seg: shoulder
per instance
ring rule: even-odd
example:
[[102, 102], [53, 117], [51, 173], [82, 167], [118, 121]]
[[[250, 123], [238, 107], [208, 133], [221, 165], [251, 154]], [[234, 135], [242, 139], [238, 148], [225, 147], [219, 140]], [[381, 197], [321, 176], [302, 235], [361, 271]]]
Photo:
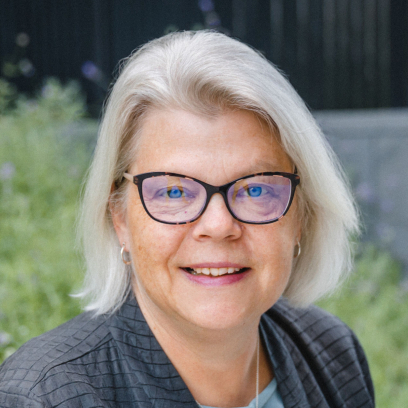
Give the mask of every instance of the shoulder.
[[289, 334], [294, 334], [308, 339], [311, 341], [316, 341], [324, 343], [327, 337], [321, 335], [324, 333], [330, 333], [337, 338], [355, 336], [351, 329], [337, 317], [322, 309], [316, 306], [312, 305], [305, 308], [298, 308], [291, 306], [287, 299], [281, 298], [273, 307], [266, 312], [266, 316], [274, 320], [276, 324]]
[[353, 354], [358, 358], [362, 358], [364, 354], [355, 334], [348, 326], [337, 317], [322, 309], [316, 306], [312, 305], [306, 308], [296, 308], [290, 305], [287, 300], [281, 298], [265, 315], [266, 321], [275, 325], [278, 329], [286, 338], [290, 338], [292, 342], [304, 352], [308, 354], [320, 355], [326, 355], [337, 354], [341, 351], [347, 352]]
[[[297, 368], [305, 378], [313, 378], [325, 394], [342, 401], [355, 402], [359, 406], [357, 402], [374, 400], [374, 391], [366, 356], [354, 332], [343, 322], [337, 317], [313, 305], [306, 308], [296, 308], [290, 305], [287, 300], [281, 298], [272, 308], [267, 311], [263, 317], [265, 324], [277, 332], [285, 344]], [[370, 402], [367, 406], [372, 406]], [[345, 404], [344, 406], [354, 406]]]
[[104, 345], [111, 340], [111, 335], [105, 324], [106, 319], [103, 315], [93, 319], [90, 313], [83, 313], [64, 324], [42, 335], [32, 339], [26, 343], [4, 362], [0, 367], [0, 407], [20, 406], [25, 407], [43, 407], [42, 400], [39, 395], [48, 393], [72, 381], [72, 377], [75, 373], [71, 373], [69, 380], [67, 374], [67, 363], [71, 364], [69, 370], [81, 375], [81, 361], [96, 361]]

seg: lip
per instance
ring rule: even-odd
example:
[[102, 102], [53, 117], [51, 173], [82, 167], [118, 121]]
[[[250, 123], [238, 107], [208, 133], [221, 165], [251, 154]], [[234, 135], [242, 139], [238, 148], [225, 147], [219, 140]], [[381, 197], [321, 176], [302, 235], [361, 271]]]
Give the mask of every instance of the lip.
[[188, 267], [193, 269], [200, 268], [229, 268], [229, 267], [242, 269], [248, 267], [248, 266], [240, 264], [227, 262], [205, 262], [201, 263], [187, 265], [183, 267]]
[[[246, 271], [236, 274], [227, 274], [220, 276], [215, 277], [211, 277], [207, 275], [193, 275], [181, 268], [180, 267], [180, 271], [184, 274], [184, 276], [194, 283], [209, 287], [212, 287], [228, 285], [236, 283], [246, 278], [251, 271], [250, 267]], [[233, 265], [232, 263], [227, 265]], [[208, 263], [204, 265], [209, 265]]]

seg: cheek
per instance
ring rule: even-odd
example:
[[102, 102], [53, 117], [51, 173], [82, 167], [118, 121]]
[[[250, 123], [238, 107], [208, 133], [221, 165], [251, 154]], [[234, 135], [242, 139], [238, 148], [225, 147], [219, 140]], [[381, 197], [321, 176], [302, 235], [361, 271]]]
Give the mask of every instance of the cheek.
[[254, 255], [258, 254], [263, 258], [274, 264], [281, 261], [285, 261], [293, 255], [293, 250], [295, 238], [295, 230], [291, 227], [290, 223], [286, 223], [283, 219], [275, 223], [263, 226], [249, 234], [249, 242], [252, 242], [252, 246]]
[[142, 296], [137, 299], [146, 304], [152, 302], [162, 309], [166, 308], [172, 304], [173, 291], [176, 275], [172, 269], [173, 261], [174, 257], [179, 251], [183, 241], [183, 235], [181, 229], [174, 231], [178, 227], [159, 223], [149, 219], [148, 222], [135, 224], [133, 231], [132, 253], [134, 272], [132, 280], [133, 289], [137, 296]]
[[292, 269], [293, 259], [293, 254], [296, 237], [296, 230], [294, 220], [284, 218], [276, 223], [265, 226], [250, 237], [248, 242], [252, 242], [252, 254], [257, 265], [264, 271], [263, 280], [265, 284], [273, 282], [278, 285], [285, 284], [289, 278]]
[[[286, 288], [292, 271], [293, 261], [293, 240], [286, 234], [278, 234], [274, 233], [269, 236], [269, 245], [263, 247], [263, 259], [265, 267], [262, 271], [260, 282], [261, 286], [266, 291], [265, 295], [266, 299], [266, 310], [275, 303], [284, 292]], [[264, 242], [268, 242], [266, 238]]]
[[264, 258], [265, 265], [268, 265], [267, 269], [271, 272], [273, 278], [275, 279], [281, 276], [283, 279], [290, 274], [292, 268], [293, 254], [293, 239], [291, 239], [285, 234], [281, 235], [276, 233], [269, 237], [265, 237], [264, 243], [262, 247], [262, 254]]
[[166, 274], [168, 271], [169, 264], [179, 248], [183, 239], [184, 231], [180, 226], [175, 226], [163, 224], [152, 220], [146, 213], [141, 205], [134, 209], [129, 213], [128, 220], [129, 232], [131, 243], [131, 249], [134, 266], [139, 276], [145, 275], [149, 277]]

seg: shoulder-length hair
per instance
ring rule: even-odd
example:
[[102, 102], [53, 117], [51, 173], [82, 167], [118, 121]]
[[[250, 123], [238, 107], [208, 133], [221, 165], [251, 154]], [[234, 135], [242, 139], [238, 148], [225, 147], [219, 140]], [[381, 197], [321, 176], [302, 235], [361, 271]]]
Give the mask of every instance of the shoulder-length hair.
[[[130, 289], [131, 266], [125, 266], [120, 257], [121, 246], [114, 230], [108, 202], [121, 206], [125, 202], [128, 183], [121, 183], [123, 173], [129, 169], [134, 160], [139, 132], [145, 113], [151, 109], [175, 108], [211, 116], [220, 114], [226, 109], [241, 109], [251, 111], [267, 122], [297, 169], [301, 182], [297, 191], [298, 207], [302, 226], [301, 255], [295, 259], [290, 279], [283, 295], [295, 306], [305, 306], [333, 291], [350, 270], [352, 263], [350, 236], [358, 232], [358, 214], [349, 188], [337, 159], [303, 101], [277, 68], [256, 51], [244, 44], [223, 34], [210, 31], [173, 33], [147, 43], [125, 60], [107, 101], [92, 163], [89, 171], [78, 224], [87, 267], [83, 290], [77, 295], [86, 299], [86, 310], [93, 310], [97, 314], [113, 312], [123, 303]], [[118, 186], [112, 193], [112, 185]]]

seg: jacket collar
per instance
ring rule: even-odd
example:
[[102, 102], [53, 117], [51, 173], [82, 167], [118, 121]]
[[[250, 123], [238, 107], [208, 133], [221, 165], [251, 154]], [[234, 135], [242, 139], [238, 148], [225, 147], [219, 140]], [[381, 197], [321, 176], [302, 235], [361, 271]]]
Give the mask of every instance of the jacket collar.
[[[273, 321], [270, 315], [265, 314], [261, 317], [260, 328], [261, 337], [263, 340], [273, 368], [275, 377], [277, 381], [277, 386], [285, 408], [309, 408], [310, 406], [302, 383], [290, 353], [283, 340], [287, 337], [280, 327]], [[279, 309], [285, 304], [280, 299], [272, 309]]]
[[[167, 407], [182, 406], [188, 408], [198, 407], [191, 393], [154, 336], [143, 315], [132, 292], [120, 309], [108, 319], [107, 323], [114, 339], [132, 371], [136, 377], [137, 383], [142, 386], [153, 407]], [[284, 343], [277, 327], [269, 316], [263, 314], [260, 325], [260, 333], [265, 345], [273, 367], [279, 390], [281, 394], [285, 408], [298, 408], [309, 407], [306, 396], [295, 366], [289, 352]]]

